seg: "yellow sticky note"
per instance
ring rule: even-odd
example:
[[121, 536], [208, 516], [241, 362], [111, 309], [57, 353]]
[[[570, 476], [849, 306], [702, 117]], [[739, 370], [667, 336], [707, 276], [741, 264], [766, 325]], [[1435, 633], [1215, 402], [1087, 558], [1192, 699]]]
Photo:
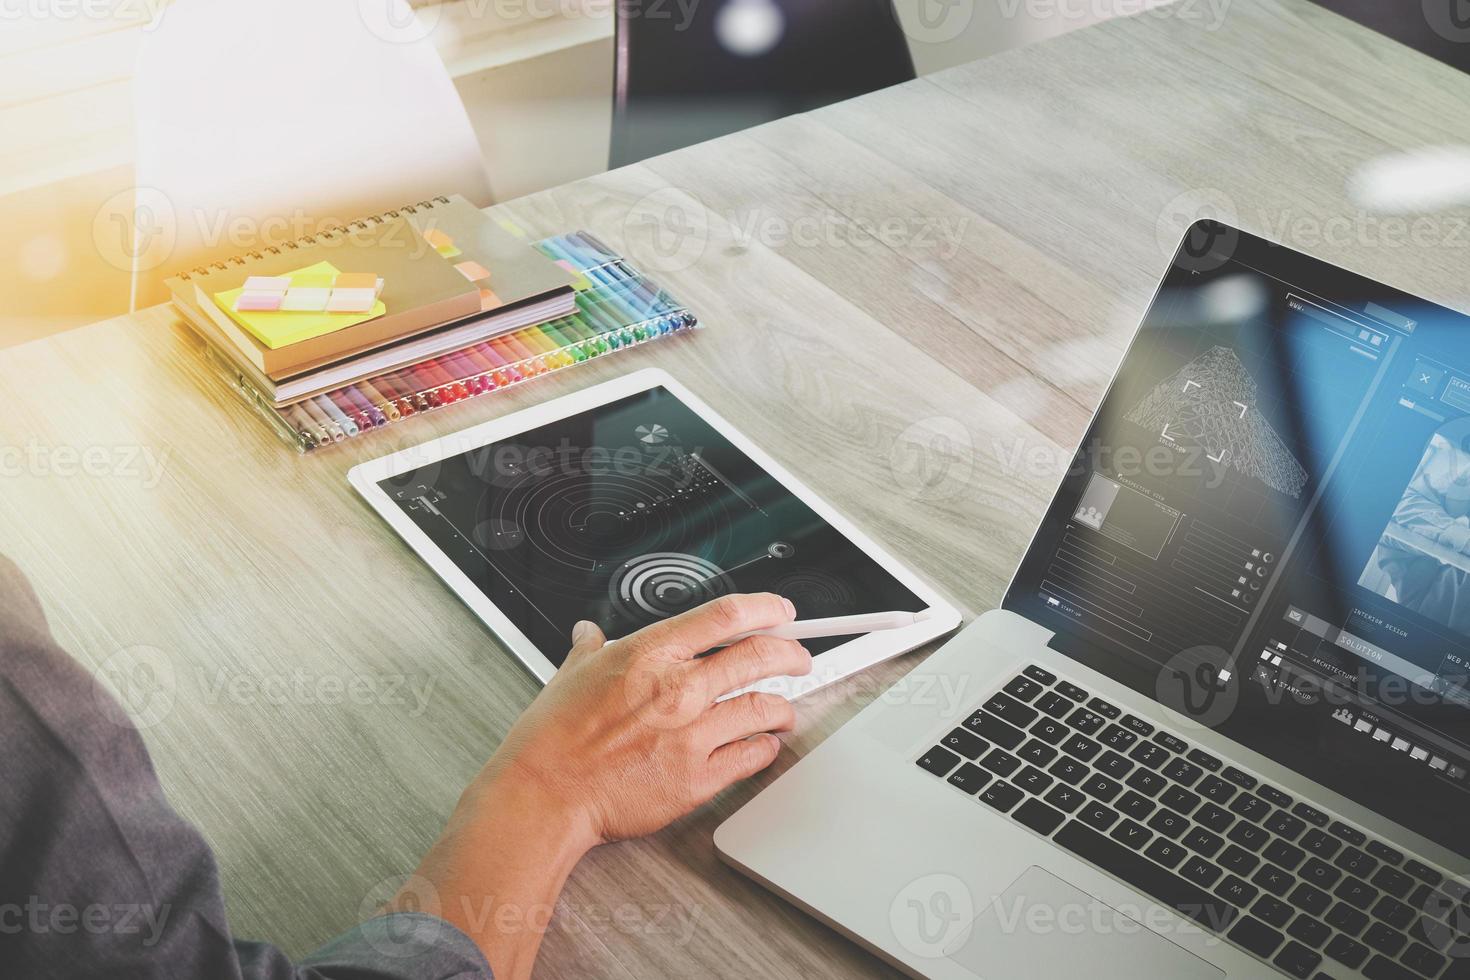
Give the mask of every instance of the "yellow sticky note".
[[291, 289], [331, 289], [338, 275], [334, 267], [331, 272], [320, 272], [318, 267], [314, 266], [309, 269], [290, 274]]
[[[234, 309], [235, 300], [244, 289], [235, 289], [214, 294], [215, 303], [237, 324], [272, 350], [278, 349], [328, 334], [383, 316], [387, 311], [385, 304], [379, 299], [367, 313], [294, 312], [242, 312]], [[329, 285], [340, 272], [327, 261], [290, 273], [294, 285], [301, 284], [298, 278], [325, 277]]]

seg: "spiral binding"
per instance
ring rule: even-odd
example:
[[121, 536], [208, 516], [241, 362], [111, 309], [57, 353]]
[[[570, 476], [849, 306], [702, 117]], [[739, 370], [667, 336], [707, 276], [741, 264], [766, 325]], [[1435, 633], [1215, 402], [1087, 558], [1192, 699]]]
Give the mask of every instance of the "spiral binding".
[[182, 272], [177, 278], [187, 283], [196, 278], [204, 278], [220, 272], [228, 272], [233, 267], [238, 268], [263, 258], [267, 254], [277, 256], [284, 254], [283, 250], [294, 251], [314, 245], [321, 241], [332, 241], [337, 236], [370, 229], [369, 223], [380, 225], [386, 221], [396, 219], [402, 215], [415, 215], [422, 211], [449, 204], [450, 200], [447, 196], [441, 195], [428, 200], [407, 204], [395, 209], [347, 222], [343, 225], [330, 226], [317, 233], [286, 242], [279, 246], [269, 246]]

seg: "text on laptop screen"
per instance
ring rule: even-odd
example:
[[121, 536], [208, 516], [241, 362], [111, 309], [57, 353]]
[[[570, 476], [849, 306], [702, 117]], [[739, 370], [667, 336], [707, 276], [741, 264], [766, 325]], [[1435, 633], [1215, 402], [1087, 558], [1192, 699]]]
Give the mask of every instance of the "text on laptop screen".
[[1190, 231], [1143, 322], [1010, 589], [1005, 605], [1059, 632], [1058, 648], [1454, 850], [1470, 852], [1462, 820], [1470, 800], [1470, 318], [1224, 226], [1203, 223]]

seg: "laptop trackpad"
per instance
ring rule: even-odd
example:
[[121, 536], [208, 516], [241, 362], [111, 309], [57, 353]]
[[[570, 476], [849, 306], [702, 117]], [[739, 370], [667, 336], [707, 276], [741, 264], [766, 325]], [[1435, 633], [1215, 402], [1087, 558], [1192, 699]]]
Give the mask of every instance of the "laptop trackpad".
[[1085, 977], [1089, 980], [1137, 980], [1141, 977], [1167, 977], [1171, 980], [1219, 980], [1225, 973], [1108, 905], [1036, 866], [1030, 867], [977, 919], [961, 947], [949, 954], [949, 958], [987, 980], [1051, 980], [1068, 977]]

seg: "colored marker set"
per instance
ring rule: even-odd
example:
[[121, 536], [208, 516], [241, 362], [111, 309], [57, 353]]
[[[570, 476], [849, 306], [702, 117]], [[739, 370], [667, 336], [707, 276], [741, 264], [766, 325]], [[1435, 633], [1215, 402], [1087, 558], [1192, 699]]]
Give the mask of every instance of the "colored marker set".
[[234, 367], [210, 348], [211, 361], [276, 429], [301, 452], [309, 452], [409, 418], [621, 350], [697, 327], [697, 317], [588, 233], [573, 233], [538, 242], [535, 248], [577, 273], [576, 313], [535, 326], [519, 329], [409, 367], [364, 380], [279, 408], [254, 390]]

